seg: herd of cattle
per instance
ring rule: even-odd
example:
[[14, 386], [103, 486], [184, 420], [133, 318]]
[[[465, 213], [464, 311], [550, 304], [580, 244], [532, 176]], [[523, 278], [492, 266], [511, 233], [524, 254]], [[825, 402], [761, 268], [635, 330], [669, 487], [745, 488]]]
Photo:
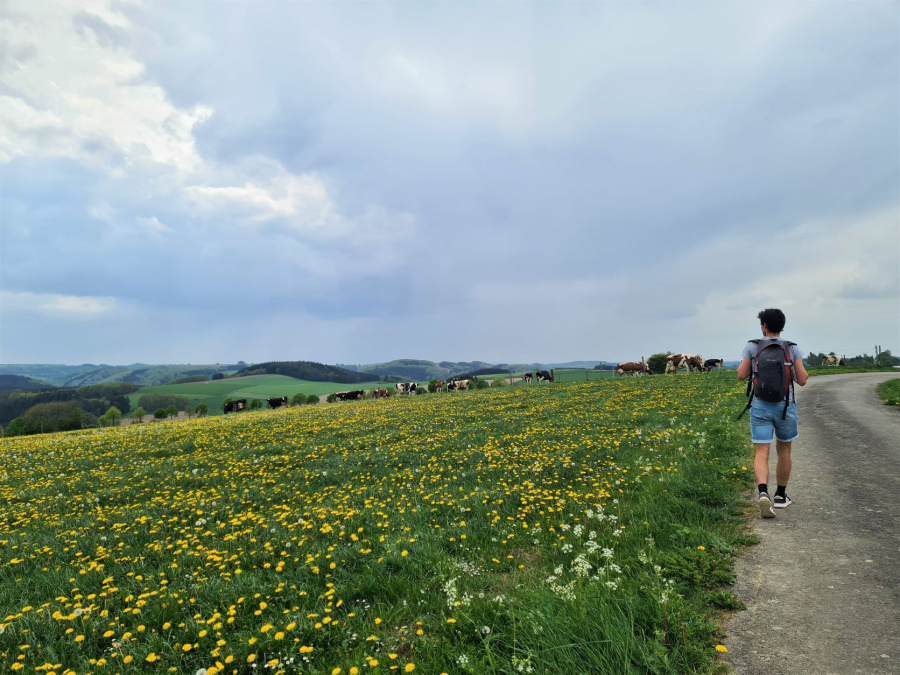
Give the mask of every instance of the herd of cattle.
[[[689, 371], [709, 372], [714, 368], [721, 369], [725, 366], [723, 359], [704, 359], [700, 354], [671, 354], [667, 358], [665, 373], [674, 373], [678, 370], [683, 368]], [[639, 362], [630, 362], [618, 364], [615, 371], [616, 375], [654, 375], [653, 371], [643, 359]]]
[[[681, 369], [685, 369], [689, 372], [707, 372], [724, 367], [723, 359], [704, 359], [700, 354], [672, 354], [667, 357], [665, 373], [674, 373]], [[629, 362], [617, 364], [615, 374], [619, 376], [629, 375], [634, 376], [655, 374], [643, 358], [640, 362]], [[435, 392], [468, 390], [471, 382], [477, 382], [477, 378], [445, 381], [439, 380], [435, 381]], [[525, 373], [522, 378], [526, 383], [530, 383], [536, 378], [538, 382], [554, 382], [552, 372], [540, 370], [533, 373]], [[334, 400], [339, 401], [362, 400], [365, 396], [364, 389], [334, 393]], [[395, 385], [397, 394], [413, 395], [418, 393], [419, 385], [415, 382], [402, 382]], [[225, 403], [224, 413], [237, 412], [247, 408], [247, 399], [238, 399]], [[822, 366], [846, 366], [844, 358], [833, 354], [825, 356]], [[270, 408], [274, 409], [289, 404], [286, 396], [265, 399]], [[376, 399], [389, 397], [388, 389], [374, 389], [372, 395]]]

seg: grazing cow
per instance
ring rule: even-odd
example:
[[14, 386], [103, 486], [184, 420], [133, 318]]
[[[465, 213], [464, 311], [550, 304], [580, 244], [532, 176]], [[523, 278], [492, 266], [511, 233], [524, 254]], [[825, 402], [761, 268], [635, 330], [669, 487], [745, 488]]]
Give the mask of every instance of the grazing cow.
[[355, 390], [354, 391], [344, 392], [337, 392], [335, 395], [337, 400], [343, 401], [354, 400], [360, 400], [364, 398], [364, 390]]
[[646, 374], [650, 375], [654, 374], [646, 362], [642, 361], [643, 362], [629, 362], [616, 365], [616, 375], [621, 376], [626, 374], [633, 376]]
[[405, 393], [409, 395], [416, 394], [418, 386], [416, 382], [407, 382], [405, 383], [396, 383], [396, 389], [398, 394], [402, 394]]
[[704, 359], [700, 354], [674, 354], [668, 356], [665, 373], [675, 373], [678, 369], [685, 368], [691, 373], [696, 368], [702, 371]]
[[374, 389], [373, 392], [373, 398], [377, 399], [380, 398], [386, 398], [390, 395], [387, 389]]
[[246, 409], [247, 401], [246, 399], [239, 399], [228, 402], [225, 404], [224, 413], [227, 414], [230, 412], [237, 412]]
[[723, 359], [708, 359], [704, 361], [704, 368], [707, 372], [712, 370], [714, 368], [723, 369]]
[[822, 365], [829, 366], [845, 366], [846, 364], [843, 357], [839, 357], [833, 353], [825, 356]]
[[288, 402], [287, 396], [281, 396], [283, 397], [268, 398], [267, 401], [268, 405], [273, 409], [283, 406], [286, 406]]
[[527, 383], [531, 383], [533, 378], [532, 373], [528, 372], [523, 375], [523, 380]]
[[447, 391], [456, 391], [469, 388], [469, 380], [465, 379], [466, 380], [460, 380], [450, 381], [447, 385]]
[[697, 370], [700, 372], [705, 372], [709, 370], [705, 366], [702, 357], [693, 356], [689, 356], [688, 361], [688, 368], [689, 372], [693, 372], [693, 370]]
[[538, 382], [542, 382], [545, 381], [549, 382], [553, 382], [553, 378], [550, 372], [545, 370], [541, 370], [536, 373]]

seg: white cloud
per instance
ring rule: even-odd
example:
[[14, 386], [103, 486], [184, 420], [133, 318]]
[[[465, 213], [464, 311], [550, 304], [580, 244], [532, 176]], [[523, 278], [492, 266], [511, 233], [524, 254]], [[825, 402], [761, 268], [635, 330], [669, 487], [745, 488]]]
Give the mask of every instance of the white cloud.
[[266, 183], [248, 182], [241, 186], [225, 186], [217, 187], [196, 185], [185, 188], [185, 197], [201, 211], [212, 213], [229, 213], [237, 215], [246, 222], [265, 222], [276, 218], [289, 219], [294, 226], [303, 229], [325, 226], [336, 217], [335, 209], [323, 181], [315, 175], [295, 175], [286, 173], [282, 169]]
[[170, 235], [174, 234], [175, 230], [158, 220], [156, 216], [150, 217], [140, 217], [136, 219], [138, 225], [141, 231], [145, 233], [149, 238], [158, 241], [164, 241], [168, 239]]
[[0, 291], [0, 306], [5, 314], [21, 314], [36, 313], [48, 317], [54, 318], [82, 320], [91, 320], [116, 312], [119, 307], [117, 300], [111, 297], [93, 296], [80, 296], [57, 294], [22, 292]]
[[[0, 26], [9, 50], [29, 56], [18, 60], [15, 67], [0, 71], [0, 80], [6, 92], [0, 104], [0, 138], [3, 149], [0, 161], [9, 161], [16, 156], [72, 158], [91, 166], [113, 168], [111, 155], [118, 155], [126, 165], [138, 162], [154, 162], [186, 172], [198, 168], [201, 162], [194, 145], [193, 128], [213, 114], [209, 108], [197, 105], [187, 111], [174, 106], [159, 85], [143, 81], [145, 66], [91, 30], [76, 30], [76, 18], [84, 15], [84, 3], [12, 3], [12, 8], [0, 20]], [[124, 15], [110, 8], [111, 2], [91, 2], [91, 15], [96, 25], [110, 25], [120, 30], [135, 30]]]

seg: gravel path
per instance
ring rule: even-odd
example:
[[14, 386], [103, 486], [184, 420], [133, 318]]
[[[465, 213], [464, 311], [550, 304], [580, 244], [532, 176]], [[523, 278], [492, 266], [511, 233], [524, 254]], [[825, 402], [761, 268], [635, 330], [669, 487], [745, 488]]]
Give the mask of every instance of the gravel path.
[[[738, 561], [735, 591], [748, 608], [735, 614], [727, 626], [727, 659], [735, 673], [835, 674], [860, 673], [900, 673], [900, 431], [900, 409], [883, 405], [874, 392], [877, 383], [900, 375], [886, 372], [812, 377], [806, 387], [797, 389], [801, 434], [793, 449], [793, 471], [787, 492], [795, 502], [772, 519], [758, 519], [753, 523], [761, 542]], [[774, 443], [770, 459], [770, 488], [774, 491]]]

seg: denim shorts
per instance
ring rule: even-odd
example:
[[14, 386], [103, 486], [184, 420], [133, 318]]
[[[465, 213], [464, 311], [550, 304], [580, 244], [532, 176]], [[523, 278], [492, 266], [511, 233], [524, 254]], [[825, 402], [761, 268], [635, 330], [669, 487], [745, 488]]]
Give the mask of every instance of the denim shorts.
[[754, 444], [770, 443], [773, 439], [773, 432], [776, 440], [784, 442], [792, 442], [798, 438], [798, 420], [796, 402], [790, 402], [784, 421], [782, 415], [785, 406], [783, 401], [773, 403], [754, 398], [751, 403], [750, 414], [751, 439]]

